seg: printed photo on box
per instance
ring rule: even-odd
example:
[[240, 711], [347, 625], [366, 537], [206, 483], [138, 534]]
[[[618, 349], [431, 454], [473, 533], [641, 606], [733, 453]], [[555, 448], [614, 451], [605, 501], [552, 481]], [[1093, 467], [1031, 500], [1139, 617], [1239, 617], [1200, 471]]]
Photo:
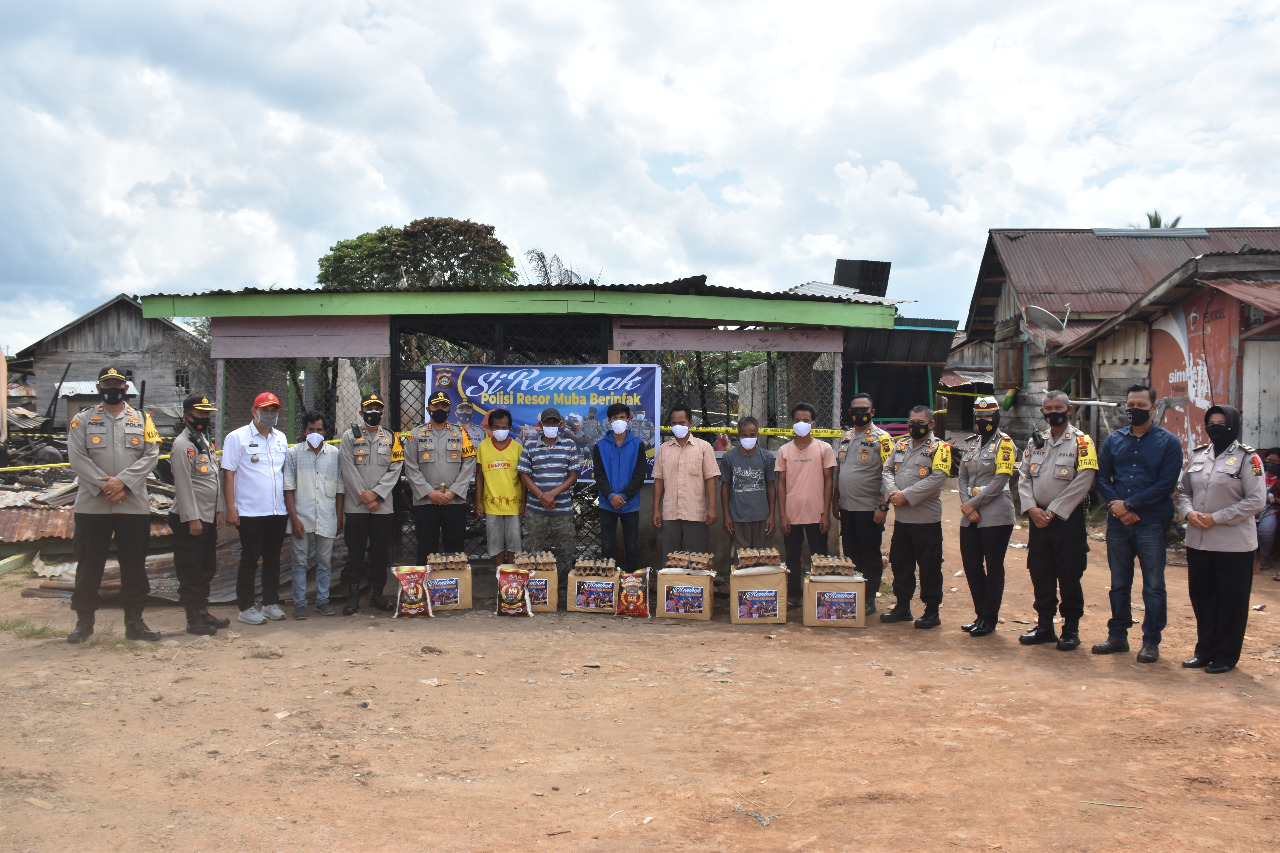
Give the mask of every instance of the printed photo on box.
[[531, 604], [533, 606], [545, 606], [549, 605], [548, 581], [544, 578], [533, 578], [528, 581], [527, 586]]
[[427, 588], [432, 607], [458, 605], [460, 601], [459, 579], [455, 578], [446, 578], [442, 579], [427, 579]]
[[667, 587], [665, 612], [670, 613], [695, 614], [702, 614], [704, 607], [704, 589], [700, 586], [673, 586]]
[[854, 591], [819, 591], [816, 595], [816, 615], [819, 620], [853, 620], [857, 618], [857, 599], [858, 593]]
[[743, 590], [738, 592], [738, 612], [739, 618], [747, 619], [774, 618], [778, 617], [778, 590]]
[[602, 610], [606, 610], [612, 612], [616, 610], [615, 597], [615, 584], [611, 582], [589, 581], [578, 581], [575, 602], [578, 607]]

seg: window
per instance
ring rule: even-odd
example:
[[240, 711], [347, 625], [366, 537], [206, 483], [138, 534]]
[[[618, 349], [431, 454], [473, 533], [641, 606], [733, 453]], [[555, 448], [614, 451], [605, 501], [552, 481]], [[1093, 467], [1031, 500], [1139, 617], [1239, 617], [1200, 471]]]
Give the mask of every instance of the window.
[[174, 383], [178, 396], [186, 397], [190, 392], [190, 380], [189, 371], [182, 369], [177, 369], [174, 375]]
[[996, 344], [994, 363], [994, 385], [995, 389], [1024, 388], [1023, 365], [1023, 344], [1018, 342], [1003, 342]]

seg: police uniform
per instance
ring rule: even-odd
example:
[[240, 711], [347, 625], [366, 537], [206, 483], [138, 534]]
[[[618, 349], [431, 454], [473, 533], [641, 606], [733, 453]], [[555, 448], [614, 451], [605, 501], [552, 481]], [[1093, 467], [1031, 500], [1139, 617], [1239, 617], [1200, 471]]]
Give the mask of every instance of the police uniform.
[[843, 553], [854, 561], [856, 568], [866, 579], [866, 613], [875, 612], [875, 595], [880, 587], [883, 571], [881, 552], [884, 523], [875, 523], [875, 512], [884, 505], [883, 478], [884, 467], [893, 454], [894, 444], [890, 434], [870, 422], [867, 426], [850, 428], [836, 443], [837, 466], [836, 487], [840, 517]]
[[1068, 424], [1056, 439], [1051, 428], [1035, 434], [1025, 449], [1019, 468], [1019, 499], [1022, 513], [1035, 506], [1052, 516], [1048, 526], [1041, 528], [1030, 522], [1028, 528], [1028, 568], [1034, 591], [1034, 604], [1038, 618], [1037, 628], [1021, 637], [1020, 642], [1027, 645], [1055, 640], [1052, 621], [1059, 608], [1065, 622], [1058, 649], [1071, 651], [1079, 644], [1078, 625], [1085, 609], [1081, 579], [1087, 566], [1088, 545], [1083, 502], [1094, 485], [1098, 469], [1098, 457], [1092, 438]]
[[[467, 494], [475, 469], [475, 443], [468, 431], [456, 424], [443, 424], [437, 429], [426, 423], [412, 429], [404, 445], [405, 457], [404, 470], [412, 491], [417, 541], [417, 564], [422, 565], [430, 553], [456, 553], [464, 550], [467, 513]], [[449, 491], [453, 495], [448, 504], [438, 506], [427, 496], [433, 491]], [[428, 404], [449, 403], [449, 397], [442, 392], [435, 392]]]
[[1016, 466], [1017, 454], [1013, 439], [995, 427], [1000, 407], [993, 397], [982, 397], [974, 403], [975, 420], [989, 419], [992, 432], [987, 435], [976, 433], [966, 438], [958, 449], [961, 453], [958, 476], [962, 504], [967, 502], [980, 517], [975, 523], [962, 511], [959, 542], [962, 562], [977, 617], [970, 627], [971, 635], [980, 636], [993, 632], [997, 624], [1005, 583], [1004, 562], [1015, 519], [1014, 507], [1008, 485]]
[[[173, 539], [175, 571], [179, 585], [178, 596], [187, 613], [188, 633], [211, 635], [220, 627], [227, 627], [230, 621], [215, 619], [207, 611], [210, 585], [216, 570], [216, 549], [219, 521], [225, 507], [221, 481], [221, 470], [213, 441], [202, 431], [196, 432], [189, 424], [173, 442], [170, 464], [176, 494], [168, 517]], [[184, 402], [184, 411], [211, 413], [217, 411], [203, 395], [191, 395]], [[189, 526], [194, 520], [201, 523], [201, 532], [193, 535]]]
[[[121, 577], [120, 599], [125, 612], [126, 634], [130, 639], [158, 639], [160, 635], [147, 629], [141, 617], [150, 586], [145, 569], [150, 533], [150, 508], [145, 482], [158, 461], [160, 438], [149, 416], [125, 403], [119, 415], [111, 415], [104, 402], [82, 410], [70, 423], [67, 442], [69, 464], [78, 478], [73, 546], [77, 567], [72, 607], [79, 614], [75, 642], [84, 640], [92, 633], [101, 582], [110, 542], [115, 537]], [[105, 478], [115, 477], [124, 484], [126, 497], [116, 504], [104, 491]], [[99, 382], [109, 379], [127, 381], [123, 372], [112, 366], [100, 371]]]
[[[404, 458], [398, 436], [382, 425], [354, 425], [342, 433], [339, 449], [339, 465], [347, 498], [344, 504], [344, 540], [347, 550], [347, 559], [342, 578], [348, 589], [348, 599], [343, 611], [347, 616], [357, 611], [360, 585], [367, 578], [371, 588], [370, 604], [379, 609], [389, 610], [390, 606], [383, 595], [388, 576], [390, 546], [395, 533], [392, 492], [399, 480]], [[359, 497], [368, 490], [377, 495], [378, 509], [371, 512]], [[386, 407], [377, 394], [372, 394], [361, 403], [362, 410], [371, 406]]]
[[1234, 433], [1220, 453], [1211, 442], [1193, 449], [1176, 488], [1176, 508], [1184, 518], [1192, 511], [1211, 515], [1215, 525], [1203, 530], [1188, 522], [1185, 539], [1188, 568], [1188, 590], [1198, 626], [1194, 657], [1183, 665], [1225, 673], [1238, 662], [1247, 625], [1257, 534], [1253, 516], [1266, 505], [1266, 486], [1262, 460], [1254, 449], [1238, 442], [1240, 415], [1232, 406], [1214, 406], [1205, 415], [1224, 414]]
[[907, 501], [906, 505], [894, 507], [895, 524], [890, 546], [889, 560], [893, 571], [893, 587], [896, 600], [894, 611], [881, 615], [881, 621], [905, 621], [910, 619], [910, 603], [916, 588], [915, 569], [919, 566], [921, 599], [926, 608], [921, 627], [937, 625], [937, 613], [943, 597], [942, 560], [941, 491], [950, 475], [952, 447], [940, 440], [930, 431], [918, 445], [909, 437], [900, 438], [883, 470], [882, 489], [886, 496], [900, 490]]
[[[474, 422], [474, 406], [465, 400], [459, 403], [458, 410], [458, 424], [459, 428], [467, 433], [469, 439], [474, 446], [478, 446], [487, 436], [485, 427]], [[471, 409], [472, 415], [465, 424], [462, 421], [461, 409], [465, 406]], [[448, 397], [441, 392], [437, 392], [436, 396], [445, 396], [446, 402]]]

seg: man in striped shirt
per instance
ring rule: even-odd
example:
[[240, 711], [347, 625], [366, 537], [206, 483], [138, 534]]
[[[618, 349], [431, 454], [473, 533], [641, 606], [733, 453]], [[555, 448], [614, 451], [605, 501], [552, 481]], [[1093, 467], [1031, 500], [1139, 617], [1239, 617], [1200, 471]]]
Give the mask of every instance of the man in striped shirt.
[[562, 416], [556, 408], [547, 408], [540, 415], [538, 439], [525, 444], [516, 470], [529, 493], [526, 520], [526, 548], [532, 552], [548, 550], [555, 554], [560, 585], [563, 590], [574, 559], [575, 543], [574, 516], [572, 493], [582, 459], [576, 442], [561, 434]]

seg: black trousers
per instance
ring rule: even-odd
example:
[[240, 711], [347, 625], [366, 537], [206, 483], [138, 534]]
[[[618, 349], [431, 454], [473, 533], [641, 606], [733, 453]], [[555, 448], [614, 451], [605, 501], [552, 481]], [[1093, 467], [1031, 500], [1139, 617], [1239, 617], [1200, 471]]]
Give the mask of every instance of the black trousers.
[[1034, 593], [1034, 606], [1040, 621], [1050, 623], [1059, 609], [1059, 592], [1061, 596], [1060, 612], [1064, 619], [1078, 621], [1084, 613], [1084, 599], [1081, 580], [1087, 566], [1088, 548], [1083, 503], [1065, 521], [1055, 515], [1048, 526], [1042, 529], [1030, 523], [1027, 563]]
[[807, 539], [811, 556], [815, 554], [828, 554], [827, 535], [821, 531], [819, 522], [808, 524], [791, 524], [789, 533], [783, 534], [786, 563], [788, 568], [787, 579], [789, 598], [799, 598], [802, 594], [803, 573], [801, 569], [802, 550], [804, 542]]
[[280, 556], [285, 536], [288, 517], [284, 515], [266, 516], [241, 516], [238, 529], [241, 547], [241, 559], [238, 572], [236, 591], [238, 608], [243, 611], [255, 606], [255, 579], [259, 558], [262, 566], [262, 605], [279, 604], [280, 566]]
[[179, 603], [186, 607], [192, 606], [201, 607], [207, 606], [211, 582], [216, 570], [216, 545], [218, 532], [214, 522], [203, 522], [201, 534], [195, 537], [189, 533], [189, 523], [182, 522], [177, 514], [169, 514], [169, 525], [173, 532], [173, 542], [175, 571], [179, 586], [178, 591]]
[[898, 607], [908, 607], [916, 589], [915, 566], [919, 566], [921, 598], [927, 609], [940, 607], [943, 596], [942, 556], [942, 527], [940, 521], [927, 523], [895, 523], [889, 553], [890, 564], [893, 571], [893, 589]]
[[367, 580], [373, 592], [380, 595], [384, 592], [388, 576], [390, 545], [395, 529], [395, 514], [346, 513], [344, 523], [344, 540], [347, 550], [347, 556], [342, 578], [343, 584], [359, 584]]
[[617, 561], [617, 528], [620, 521], [622, 529], [624, 558], [620, 563], [626, 572], [634, 572], [639, 570], [639, 547], [638, 543], [639, 519], [639, 511], [620, 513], [598, 508], [598, 513], [601, 532], [601, 556], [605, 558], [614, 557]]
[[1188, 547], [1186, 551], [1188, 567], [1188, 589], [1197, 625], [1195, 655], [1216, 664], [1236, 665], [1240, 656], [1248, 619], [1250, 594], [1253, 578], [1253, 552], [1213, 552]]
[[150, 520], [149, 515], [75, 513], [73, 554], [77, 562], [72, 608], [78, 613], [92, 613], [99, 606], [99, 591], [111, 540], [114, 534], [121, 577], [120, 600], [125, 609], [143, 608], [151, 587], [144, 568], [149, 544]]
[[866, 579], [866, 600], [869, 605], [875, 603], [875, 595], [879, 590], [882, 582], [883, 564], [881, 553], [884, 524], [875, 524], [873, 511], [852, 511], [840, 510], [842, 544], [845, 556], [853, 560], [856, 568]]
[[963, 567], [974, 604], [976, 617], [990, 622], [993, 626], [997, 623], [1005, 585], [1005, 557], [1012, 531], [1013, 525], [980, 527], [972, 525], [960, 527], [960, 550]]
[[417, 542], [416, 563], [423, 566], [429, 553], [458, 553], [465, 550], [465, 538], [467, 514], [467, 506], [463, 504], [448, 504], [441, 506], [431, 503], [423, 505], [415, 505], [413, 509]]

